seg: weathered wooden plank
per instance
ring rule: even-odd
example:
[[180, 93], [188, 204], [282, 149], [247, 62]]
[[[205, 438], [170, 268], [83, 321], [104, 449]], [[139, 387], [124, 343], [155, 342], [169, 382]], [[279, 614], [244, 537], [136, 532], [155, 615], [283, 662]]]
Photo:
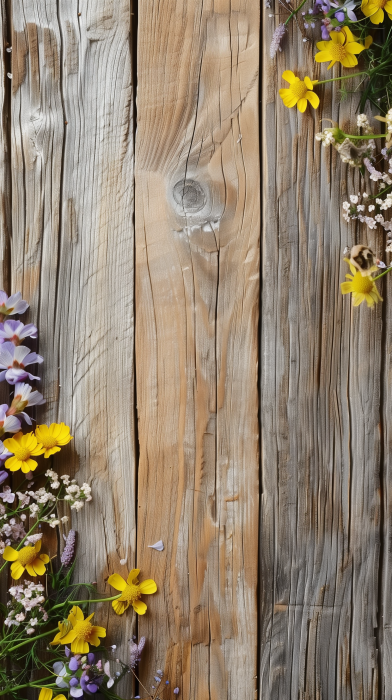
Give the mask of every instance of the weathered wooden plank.
[[[13, 4], [12, 157], [12, 290], [21, 289], [31, 305], [31, 318], [38, 322], [40, 332], [39, 349], [45, 358], [43, 387], [47, 402], [40, 416], [41, 420], [64, 420], [71, 426], [73, 459], [62, 464], [63, 472], [76, 471], [78, 480], [88, 480], [93, 487], [94, 504], [74, 517], [74, 525], [80, 531], [78, 579], [98, 582], [99, 589], [104, 590], [104, 578], [115, 570], [124, 574], [127, 567], [118, 564], [125, 557], [131, 567], [135, 554], [134, 376], [133, 363], [133, 105], [129, 1], [121, 0], [112, 4], [101, 0], [87, 1], [80, 9], [77, 0], [59, 4], [54, 0], [23, 0]], [[133, 616], [120, 620], [108, 614], [111, 639], [120, 646], [128, 638]]]
[[379, 457], [381, 309], [351, 308], [349, 299], [341, 297], [339, 284], [347, 269], [341, 258], [344, 247], [365, 240], [381, 256], [383, 242], [373, 233], [348, 228], [341, 218], [342, 196], [359, 191], [351, 171], [339, 161], [336, 151], [321, 148], [313, 139], [321, 118], [333, 118], [347, 131], [356, 124], [356, 96], [340, 104], [336, 88], [326, 87], [318, 115], [285, 109], [277, 93], [285, 67], [316, 80], [321, 74], [313, 62], [311, 44], [304, 44], [295, 26], [275, 64], [267, 55], [274, 26], [267, 19], [264, 34], [263, 108], [264, 228], [262, 252], [263, 266], [261, 335], [262, 393], [262, 478], [260, 626], [261, 630], [260, 696], [265, 700], [351, 700], [378, 699], [377, 616], [380, 522]]
[[[138, 567], [158, 582], [159, 594], [148, 601], [151, 613], [140, 619], [139, 629], [150, 641], [149, 651], [151, 664], [163, 669], [185, 699], [255, 697], [257, 615], [256, 610], [258, 494], [257, 337], [259, 273], [259, 207], [258, 118], [259, 8], [251, 0], [182, 0], [157, 3], [141, 0], [139, 7], [138, 48], [138, 126], [136, 139], [136, 355], [140, 450], [138, 524]], [[161, 553], [147, 548], [160, 538], [166, 549]], [[141, 673], [148, 682], [148, 668]]]

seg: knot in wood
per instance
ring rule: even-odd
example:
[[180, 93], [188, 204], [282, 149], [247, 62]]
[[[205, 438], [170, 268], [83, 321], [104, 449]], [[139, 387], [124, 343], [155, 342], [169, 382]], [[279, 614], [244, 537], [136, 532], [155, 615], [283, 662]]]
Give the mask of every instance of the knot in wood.
[[173, 191], [174, 199], [177, 205], [181, 206], [184, 212], [192, 214], [201, 211], [204, 207], [206, 203], [206, 195], [201, 185], [197, 181], [188, 179], [178, 181], [174, 186]]

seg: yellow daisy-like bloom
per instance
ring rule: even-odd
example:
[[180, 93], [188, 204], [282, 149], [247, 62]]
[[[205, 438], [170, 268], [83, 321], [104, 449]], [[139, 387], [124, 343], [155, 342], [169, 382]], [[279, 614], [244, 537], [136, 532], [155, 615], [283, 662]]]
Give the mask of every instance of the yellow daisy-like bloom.
[[99, 646], [100, 642], [100, 637], [106, 637], [106, 629], [100, 626], [93, 626], [90, 621], [95, 613], [90, 614], [85, 620], [82, 610], [77, 606], [73, 606], [66, 621], [58, 622], [59, 632], [51, 643], [52, 645], [59, 644], [71, 644], [71, 651], [76, 654], [81, 654], [88, 653], [90, 644], [94, 646]]
[[14, 455], [6, 460], [5, 465], [12, 473], [21, 469], [24, 474], [35, 470], [37, 466], [37, 462], [30, 457], [41, 455], [45, 450], [38, 443], [37, 439], [32, 432], [23, 435], [23, 433], [19, 432], [12, 437], [5, 440], [3, 445]]
[[40, 425], [36, 427], [35, 434], [39, 444], [44, 450], [44, 457], [48, 458], [53, 454], [60, 451], [61, 447], [69, 443], [73, 438], [70, 434], [70, 428], [63, 423], [59, 424], [53, 423], [48, 427], [47, 425]]
[[135, 611], [140, 615], [146, 614], [147, 606], [140, 598], [142, 594], [154, 594], [157, 590], [157, 585], [152, 579], [148, 579], [139, 583], [138, 578], [140, 571], [139, 569], [133, 569], [129, 574], [126, 582], [119, 574], [114, 574], [109, 577], [108, 582], [111, 586], [122, 593], [120, 598], [112, 602], [112, 606], [115, 612], [119, 615], [123, 614], [126, 609], [131, 605]]
[[[352, 293], [352, 300], [353, 306], [358, 306], [364, 301], [366, 301], [368, 307], [372, 307], [382, 299], [378, 291], [374, 280], [370, 274], [364, 276], [359, 270], [358, 272], [346, 257], [345, 261], [349, 264], [352, 275], [346, 273], [346, 279], [351, 280], [341, 283], [341, 288], [342, 294]], [[378, 268], [374, 267], [369, 271], [371, 272]]]
[[3, 552], [3, 558], [7, 561], [13, 562], [11, 566], [11, 575], [13, 579], [18, 580], [23, 574], [26, 569], [29, 575], [34, 577], [38, 575], [40, 576], [46, 573], [45, 564], [49, 563], [49, 556], [46, 554], [39, 554], [41, 547], [41, 540], [38, 540], [34, 546], [23, 546], [20, 550], [16, 550], [8, 545]]
[[330, 35], [331, 41], [322, 41], [317, 43], [317, 47], [321, 51], [315, 55], [316, 62], [323, 62], [330, 61], [328, 68], [329, 70], [336, 62], [340, 62], [345, 67], [352, 67], [358, 64], [356, 56], [364, 50], [365, 46], [357, 42], [351, 32], [345, 28], [346, 32], [340, 31], [338, 32], [332, 31]]
[[392, 0], [362, 0], [361, 10], [366, 17], [369, 17], [371, 22], [376, 25], [381, 23], [384, 19], [384, 11], [388, 14], [388, 18], [392, 20]]
[[315, 110], [319, 105], [319, 98], [313, 91], [313, 86], [314, 84], [307, 75], [302, 82], [291, 70], [285, 70], [281, 77], [291, 85], [288, 89], [280, 89], [279, 92], [285, 106], [291, 108], [297, 105], [299, 111], [303, 112], [307, 109], [308, 100]]
[[[52, 700], [53, 696], [53, 690], [48, 688], [41, 688], [41, 689], [38, 700]], [[65, 696], [62, 694], [55, 696], [55, 700], [66, 700]]]

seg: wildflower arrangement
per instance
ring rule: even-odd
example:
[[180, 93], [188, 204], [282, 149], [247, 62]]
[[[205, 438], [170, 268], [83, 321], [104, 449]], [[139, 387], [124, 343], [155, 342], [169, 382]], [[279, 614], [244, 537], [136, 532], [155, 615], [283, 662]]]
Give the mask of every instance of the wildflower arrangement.
[[[320, 40], [315, 42], [314, 63], [325, 64], [328, 72], [336, 63], [348, 70], [338, 77], [316, 80], [308, 75], [296, 75], [292, 70], [284, 70], [282, 80], [289, 84], [278, 91], [286, 108], [295, 108], [304, 113], [309, 105], [315, 110], [319, 107], [320, 99], [318, 89], [328, 83], [360, 76], [359, 84], [356, 89], [360, 95], [357, 133], [346, 133], [336, 122], [315, 135], [315, 139], [325, 147], [333, 147], [347, 166], [357, 169], [361, 177], [360, 191], [351, 193], [348, 200], [342, 202], [342, 214], [346, 223], [356, 219], [370, 229], [379, 227], [385, 231], [387, 236], [386, 253], [392, 253], [392, 17], [392, 0], [315, 0], [305, 9], [305, 5], [310, 0], [301, 0], [294, 11], [288, 0], [279, 0], [280, 4], [287, 13], [287, 19], [276, 27], [270, 49], [272, 60], [282, 48], [288, 25], [292, 20], [296, 20], [305, 41], [309, 41], [307, 30], [320, 30]], [[367, 268], [360, 268], [355, 261], [358, 253], [357, 248], [370, 250], [364, 245], [355, 247], [351, 252], [347, 248], [345, 260], [351, 268], [340, 288], [343, 294], [351, 294], [354, 307], [364, 302], [370, 307], [382, 300], [375, 281], [392, 270], [392, 261], [387, 265], [381, 261], [370, 251], [373, 263]], [[376, 108], [378, 113], [374, 118], [382, 125], [382, 133], [376, 133], [364, 111], [366, 105]]]
[[[39, 424], [33, 429], [34, 417], [28, 410], [45, 403], [43, 396], [30, 382], [41, 381], [34, 373], [34, 366], [43, 362], [43, 358], [24, 344], [28, 339], [37, 340], [37, 326], [8, 318], [25, 312], [29, 306], [19, 293], [9, 296], [0, 290], [0, 381], [4, 381], [10, 386], [10, 400], [0, 407], [0, 571], [8, 570], [11, 581], [5, 606], [0, 604], [0, 696], [12, 700], [23, 700], [35, 688], [37, 700], [69, 700], [73, 698], [90, 698], [99, 693], [100, 697], [117, 700], [116, 687], [125, 674], [132, 673], [138, 686], [153, 700], [177, 696], [180, 688], [171, 689], [169, 681], [164, 679], [162, 670], [158, 670], [149, 691], [139, 680], [136, 672], [146, 640], [133, 637], [129, 642], [129, 657], [126, 662], [114, 657], [115, 645], [106, 645], [108, 631], [99, 624], [98, 614], [90, 607], [96, 603], [111, 602], [116, 615], [124, 615], [129, 608], [139, 615], [146, 614], [145, 597], [158, 591], [153, 579], [139, 580], [140, 571], [134, 568], [125, 580], [114, 571], [107, 581], [116, 593], [110, 597], [103, 598], [92, 583], [73, 583], [72, 578], [75, 565], [77, 534], [71, 525], [72, 511], [78, 511], [93, 499], [89, 483], [78, 484], [70, 475], [57, 473], [52, 462], [58, 452], [68, 449], [73, 437], [66, 423]], [[61, 554], [53, 550], [53, 538], [47, 537], [55, 529], [65, 545]]]

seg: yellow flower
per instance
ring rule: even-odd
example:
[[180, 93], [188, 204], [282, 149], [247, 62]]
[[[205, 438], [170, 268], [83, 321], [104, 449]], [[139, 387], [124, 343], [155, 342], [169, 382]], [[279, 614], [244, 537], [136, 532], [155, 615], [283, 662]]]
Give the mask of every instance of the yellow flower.
[[[48, 688], [41, 688], [41, 689], [38, 700], [52, 700], [53, 696], [53, 690], [52, 690]], [[62, 694], [55, 696], [55, 700], [66, 700], [65, 696]]]
[[45, 452], [44, 457], [48, 458], [53, 454], [60, 451], [61, 447], [69, 443], [73, 438], [70, 434], [70, 428], [63, 423], [60, 424], [52, 423], [49, 428], [47, 425], [40, 425], [36, 427], [35, 434], [38, 440], [40, 447], [43, 447]]
[[152, 579], [148, 579], [139, 583], [138, 578], [140, 571], [139, 569], [133, 569], [129, 574], [126, 582], [119, 574], [114, 574], [109, 577], [108, 582], [113, 588], [122, 592], [122, 594], [120, 598], [112, 602], [112, 606], [115, 612], [119, 615], [123, 614], [128, 607], [132, 604], [134, 611], [140, 615], [146, 614], [147, 606], [144, 602], [139, 600], [142, 594], [154, 594], [157, 590], [157, 585]]
[[[341, 288], [342, 294], [352, 293], [352, 298], [353, 306], [358, 306], [364, 301], [366, 301], [368, 307], [372, 307], [382, 299], [378, 291], [374, 280], [370, 274], [366, 275], [361, 274], [361, 272], [356, 270], [349, 260], [345, 257], [345, 261], [349, 264], [352, 275], [346, 273], [346, 279], [351, 280], [341, 283]], [[370, 272], [374, 269], [373, 267]]]
[[353, 67], [359, 63], [355, 55], [361, 53], [365, 48], [365, 46], [357, 42], [349, 29], [345, 27], [345, 31], [338, 32], [332, 31], [330, 35], [331, 41], [322, 41], [317, 43], [317, 47], [321, 51], [315, 55], [316, 62], [323, 62], [330, 61], [328, 68], [329, 70], [336, 62], [340, 62], [345, 67]]
[[49, 563], [49, 556], [46, 554], [39, 554], [41, 547], [41, 540], [38, 540], [34, 546], [23, 546], [20, 550], [16, 550], [9, 546], [6, 547], [3, 554], [3, 558], [7, 561], [13, 562], [11, 566], [11, 575], [13, 579], [18, 580], [22, 575], [26, 569], [29, 575], [34, 577], [38, 575], [40, 576], [46, 573], [45, 564]]
[[365, 16], [370, 18], [371, 22], [376, 25], [381, 23], [384, 19], [384, 9], [388, 16], [392, 21], [392, 0], [362, 0], [361, 10]]
[[302, 82], [291, 70], [285, 70], [281, 77], [291, 85], [288, 89], [280, 89], [279, 92], [285, 106], [289, 108], [297, 106], [300, 112], [304, 112], [306, 109], [308, 100], [315, 110], [319, 105], [319, 98], [313, 91], [313, 83], [307, 75]]
[[40, 455], [45, 451], [38, 443], [36, 438], [32, 432], [25, 435], [21, 432], [19, 432], [12, 437], [5, 440], [3, 445], [14, 455], [6, 460], [5, 465], [10, 471], [14, 472], [21, 469], [24, 474], [35, 470], [37, 466], [37, 462], [30, 457]]
[[100, 626], [93, 626], [90, 621], [95, 613], [90, 614], [85, 620], [82, 610], [77, 606], [73, 606], [66, 621], [58, 622], [59, 632], [50, 644], [71, 644], [71, 651], [76, 654], [83, 654], [89, 652], [89, 644], [95, 646], [99, 646], [100, 642], [99, 637], [106, 637], [106, 629]]

